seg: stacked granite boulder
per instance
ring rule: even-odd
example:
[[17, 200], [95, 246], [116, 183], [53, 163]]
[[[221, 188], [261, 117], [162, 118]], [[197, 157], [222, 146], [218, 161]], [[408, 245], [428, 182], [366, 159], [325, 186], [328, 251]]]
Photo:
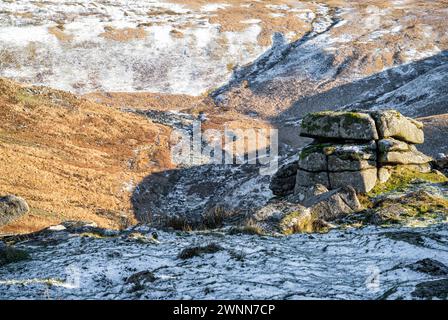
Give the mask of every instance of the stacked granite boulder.
[[271, 188], [276, 195], [305, 194], [309, 189], [317, 184], [322, 185], [330, 190], [342, 187], [351, 186], [359, 193], [369, 192], [378, 183], [383, 183], [387, 181], [392, 171], [398, 167], [405, 166], [423, 172], [427, 172], [431, 170], [430, 164], [431, 158], [418, 151], [414, 145], [424, 143], [424, 136], [422, 123], [402, 115], [393, 109], [385, 111], [325, 112], [312, 113], [305, 116], [302, 122], [300, 136], [314, 138], [312, 143], [305, 147], [299, 155], [299, 159], [281, 167], [271, 181]]

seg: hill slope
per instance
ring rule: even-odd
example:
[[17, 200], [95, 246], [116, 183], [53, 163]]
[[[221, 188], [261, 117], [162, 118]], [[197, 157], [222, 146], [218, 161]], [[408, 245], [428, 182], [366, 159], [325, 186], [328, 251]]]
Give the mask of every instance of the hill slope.
[[105, 227], [119, 227], [122, 215], [133, 221], [129, 198], [132, 186], [150, 172], [170, 168], [168, 140], [170, 129], [153, 123], [144, 117], [122, 112], [114, 108], [94, 103], [65, 92], [41, 87], [32, 87], [24, 86], [8, 80], [0, 79], [0, 177], [0, 194], [14, 194], [22, 196], [29, 202], [31, 209], [30, 214], [0, 230], [0, 232], [32, 231], [67, 219], [87, 220], [94, 221]]

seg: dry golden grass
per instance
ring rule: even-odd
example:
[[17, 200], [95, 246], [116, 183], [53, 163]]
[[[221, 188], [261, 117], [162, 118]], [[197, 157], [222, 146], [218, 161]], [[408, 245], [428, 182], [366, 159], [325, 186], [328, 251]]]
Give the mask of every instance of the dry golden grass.
[[193, 108], [204, 109], [212, 108], [212, 102], [207, 97], [196, 97], [182, 94], [176, 95], [157, 93], [137, 92], [139, 93], [113, 92], [95, 92], [84, 95], [84, 97], [94, 102], [103, 104], [117, 108], [151, 109], [164, 111], [173, 110], [180, 111]]
[[146, 109], [170, 110], [174, 109], [195, 114], [206, 111], [208, 119], [203, 125], [202, 130], [211, 129], [268, 128], [268, 124], [240, 114], [232, 110], [226, 111], [215, 107], [207, 97], [170, 96], [145, 93], [131, 93], [91, 94], [83, 98], [62, 91], [41, 87], [30, 87], [0, 78], [0, 173], [0, 194], [14, 194], [25, 198], [31, 207], [30, 213], [0, 229], [0, 233], [24, 233], [33, 231], [68, 220], [95, 221], [100, 227], [121, 228], [125, 219], [127, 224], [136, 222], [130, 200], [132, 192], [128, 185], [131, 181], [135, 186], [146, 176], [154, 172], [171, 169], [169, 137], [172, 131], [167, 127], [153, 123], [144, 117], [121, 111], [122, 107]]
[[129, 28], [117, 29], [110, 26], [106, 27], [104, 32], [100, 34], [100, 36], [106, 39], [115, 41], [124, 42], [140, 39], [144, 39], [146, 36], [145, 30], [142, 28]]
[[65, 33], [63, 25], [56, 25], [58, 26], [49, 27], [48, 30], [49, 33], [54, 35], [59, 41], [63, 42], [67, 42], [72, 40], [73, 39], [73, 35]]
[[[182, 4], [195, 10], [199, 10], [203, 6], [210, 3], [225, 4], [230, 5], [219, 9], [210, 16], [209, 22], [215, 24], [219, 24], [222, 32], [229, 31], [243, 31], [249, 26], [245, 21], [252, 19], [259, 19], [262, 30], [258, 37], [258, 43], [263, 46], [269, 46], [272, 41], [272, 36], [276, 31], [285, 34], [292, 32], [297, 39], [310, 29], [310, 24], [303, 21], [296, 16], [298, 12], [292, 12], [275, 8], [268, 7], [267, 5], [286, 5], [295, 3], [295, 1], [285, 0], [275, 0], [255, 2], [256, 1], [228, 0], [211, 2], [206, 0], [194, 0], [190, 1], [180, 0], [169, 0], [172, 2]], [[314, 4], [309, 3], [306, 5], [313, 9]]]
[[136, 184], [144, 177], [152, 172], [170, 168], [168, 140], [170, 129], [154, 124], [142, 117], [118, 111], [117, 109], [94, 103], [64, 92], [40, 87], [23, 87], [11, 81], [0, 79], [0, 173], [0, 194], [14, 194], [24, 197], [32, 208], [30, 214], [6, 226], [0, 228], [0, 232], [29, 232], [66, 220], [86, 220], [93, 221], [104, 227], [118, 228], [125, 215], [134, 221], [130, 201], [131, 194], [124, 183], [132, 181]]

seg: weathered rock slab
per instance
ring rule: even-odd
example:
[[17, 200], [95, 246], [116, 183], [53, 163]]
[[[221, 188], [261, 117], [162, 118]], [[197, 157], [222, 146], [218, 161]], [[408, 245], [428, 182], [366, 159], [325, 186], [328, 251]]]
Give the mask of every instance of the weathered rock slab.
[[378, 134], [376, 128], [375, 121], [367, 113], [351, 112], [341, 112], [328, 111], [324, 112], [320, 112], [307, 114], [302, 121], [300, 135], [305, 137], [339, 139], [368, 140], [374, 140], [378, 139]]
[[405, 152], [406, 151], [412, 151], [416, 150], [415, 146], [407, 143], [403, 141], [397, 140], [393, 138], [384, 138], [386, 139], [382, 139], [378, 140], [378, 148], [380, 153], [395, 151]]
[[329, 191], [328, 188], [321, 184], [316, 184], [312, 186], [300, 186], [296, 185], [294, 192], [293, 201], [295, 201], [299, 203], [303, 203], [308, 200], [308, 199], [327, 192]]
[[415, 144], [420, 144], [424, 142], [424, 138], [423, 125], [421, 122], [415, 120], [404, 116], [397, 111], [393, 110], [387, 110], [383, 111], [377, 111], [369, 112], [375, 120], [378, 133], [381, 139], [391, 137], [400, 140]]
[[398, 151], [393, 151], [382, 153], [381, 152], [379, 162], [382, 164], [401, 164], [405, 165], [414, 164], [425, 164], [431, 162], [432, 158], [416, 150], [412, 151], [406, 151], [402, 152]]
[[328, 161], [328, 171], [332, 172], [349, 171], [357, 171], [367, 169], [371, 169], [376, 168], [376, 161], [374, 160], [344, 160], [336, 156], [329, 156]]
[[296, 181], [296, 186], [312, 186], [316, 184], [321, 184], [328, 188], [330, 187], [330, 185], [327, 172], [310, 172], [303, 170], [299, 169], [297, 172]]
[[329, 172], [329, 181], [331, 188], [335, 188], [347, 186], [351, 186], [358, 192], [363, 193], [368, 192], [373, 189], [376, 184], [377, 180], [377, 168], [368, 169], [357, 171]]
[[322, 171], [326, 171], [327, 169], [327, 156], [322, 152], [316, 151], [318, 152], [309, 152], [309, 153], [305, 150], [301, 152], [299, 163], [299, 168], [307, 171], [317, 172]]
[[331, 221], [344, 215], [358, 211], [363, 208], [358, 199], [355, 191], [351, 186], [346, 186], [341, 188], [335, 189], [325, 193], [320, 194], [314, 197], [307, 199], [304, 203], [305, 206], [310, 208], [311, 216], [327, 221]]
[[272, 177], [270, 183], [270, 188], [276, 196], [284, 196], [293, 193], [296, 181], [296, 177], [298, 166], [298, 161], [294, 161], [281, 166], [278, 170]]

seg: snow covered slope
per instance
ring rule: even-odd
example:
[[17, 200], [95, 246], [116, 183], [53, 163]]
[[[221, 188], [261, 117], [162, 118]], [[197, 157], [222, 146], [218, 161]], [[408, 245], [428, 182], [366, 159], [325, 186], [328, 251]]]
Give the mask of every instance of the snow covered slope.
[[[224, 3], [204, 3], [197, 6], [190, 6], [196, 1], [175, 3], [164, 0], [143, 1], [71, 0], [30, 1], [19, 0], [15, 1], [1, 1], [0, 6], [0, 76], [9, 77], [20, 81], [51, 86], [60, 89], [83, 93], [99, 90], [108, 91], [143, 91], [197, 95], [226, 82], [236, 65], [243, 65], [252, 61], [267, 49], [273, 32], [278, 29], [288, 28], [262, 24], [269, 20], [280, 22], [285, 15], [285, 8], [256, 3], [257, 9], [254, 14], [244, 1], [223, 1]], [[291, 39], [306, 31], [308, 17], [299, 14], [308, 6], [297, 3], [297, 11], [288, 13], [298, 21], [291, 28], [303, 23], [303, 29], [293, 30], [286, 35]], [[229, 14], [229, 10], [236, 10], [237, 21], [223, 23], [217, 13]], [[268, 18], [262, 21], [256, 18], [261, 15]], [[277, 12], [279, 17], [271, 16]], [[313, 13], [309, 8], [305, 12]]]

